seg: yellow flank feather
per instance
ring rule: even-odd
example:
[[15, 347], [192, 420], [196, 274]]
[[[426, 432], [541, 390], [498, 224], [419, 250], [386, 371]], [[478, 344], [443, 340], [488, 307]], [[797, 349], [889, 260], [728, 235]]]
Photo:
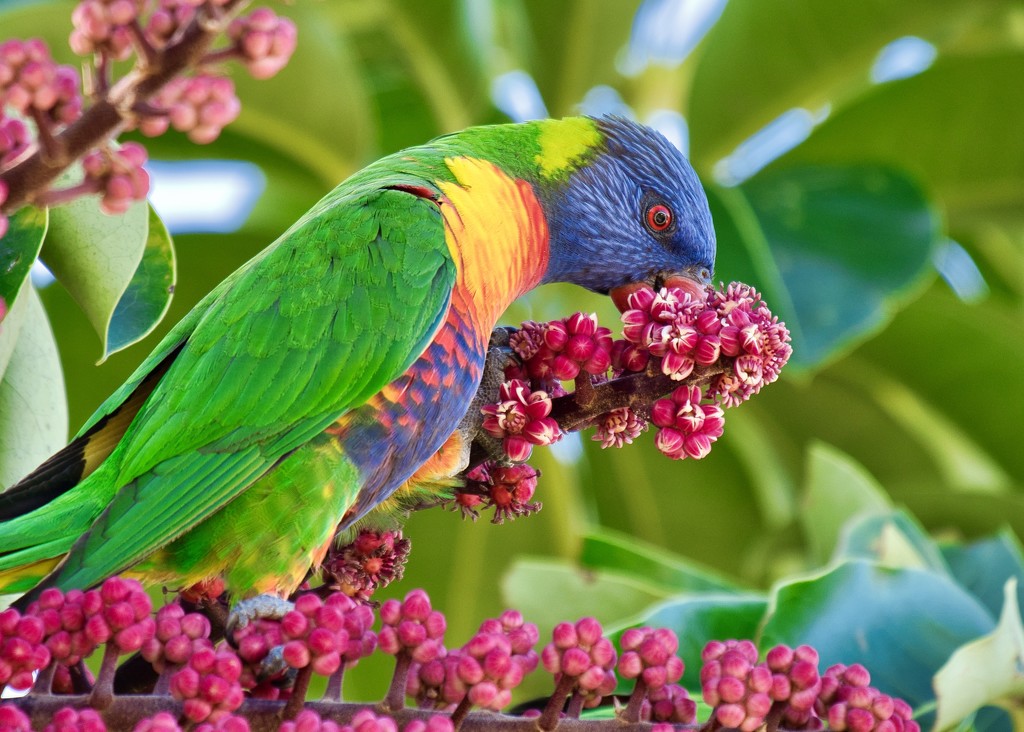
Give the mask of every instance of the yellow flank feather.
[[6, 595], [11, 595], [10, 600], [24, 592], [31, 589], [56, 566], [63, 557], [63, 555], [56, 557], [43, 559], [32, 563], [0, 571], [0, 610], [8, 604]]
[[601, 137], [593, 120], [585, 117], [567, 120], [549, 120], [541, 124], [538, 140], [541, 150], [535, 158], [542, 175], [549, 179], [558, 177], [576, 167], [591, 153], [600, 141]]
[[447, 243], [458, 272], [452, 307], [467, 310], [463, 313], [476, 327], [476, 331], [486, 340], [497, 319], [511, 301], [539, 283], [547, 266], [549, 254], [547, 225], [543, 212], [530, 184], [510, 177], [491, 162], [469, 157], [447, 158], [446, 163], [458, 182], [454, 183], [444, 181], [438, 182], [448, 205], [442, 205]]

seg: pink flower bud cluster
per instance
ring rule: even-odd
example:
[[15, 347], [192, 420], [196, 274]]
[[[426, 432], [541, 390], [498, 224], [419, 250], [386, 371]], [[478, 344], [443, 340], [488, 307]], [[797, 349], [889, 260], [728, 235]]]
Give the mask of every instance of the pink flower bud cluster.
[[23, 115], [34, 117], [50, 124], [67, 124], [79, 118], [82, 108], [82, 100], [79, 91], [78, 75], [72, 67], [55, 64], [45, 43], [41, 39], [20, 40], [12, 39], [0, 43], [0, 108], [8, 104]]
[[756, 647], [751, 641], [710, 641], [702, 651], [703, 664], [700, 676], [704, 701], [714, 708], [714, 715], [721, 726], [739, 729], [743, 732], [752, 732], [762, 725], [771, 707], [772, 673], [766, 665], [757, 663], [758, 655]]
[[15, 609], [11, 608], [0, 613], [0, 689], [5, 685], [15, 689], [26, 689], [32, 686], [34, 672], [44, 668], [49, 664], [51, 657], [50, 651], [44, 643], [45, 625], [40, 618], [30, 615], [23, 616]]
[[99, 642], [87, 635], [85, 631], [87, 605], [95, 612], [99, 605], [99, 598], [95, 591], [90, 591], [90, 598], [86, 602], [86, 594], [80, 590], [71, 590], [65, 595], [60, 589], [48, 588], [41, 593], [39, 599], [31, 604], [27, 610], [27, 614], [38, 618], [42, 621], [45, 631], [46, 645], [55, 661], [59, 664], [66, 666], [74, 665], [94, 651]]
[[623, 333], [626, 340], [661, 359], [661, 371], [675, 380], [681, 380], [690, 375], [696, 365], [710, 365], [719, 358], [720, 342], [717, 334], [721, 327], [715, 312], [707, 310], [704, 303], [691, 299], [690, 293], [674, 288], [663, 288], [656, 293], [648, 288], [642, 288], [630, 294], [627, 301], [629, 309], [621, 316], [624, 324]]
[[[0, 109], [0, 169], [8, 166], [27, 149], [31, 141], [27, 126], [20, 119], [6, 118]], [[0, 196], [0, 205], [6, 198], [6, 184], [4, 184], [3, 192]]]
[[[359, 711], [354, 715], [350, 724], [342, 726], [330, 720], [323, 720], [314, 710], [308, 709], [301, 711], [295, 719], [282, 722], [278, 728], [279, 732], [397, 732], [398, 728], [394, 719], [389, 716], [375, 714], [372, 709], [367, 708]], [[403, 732], [453, 732], [454, 727], [449, 716], [436, 715], [424, 720], [417, 719], [411, 721], [403, 728]]]
[[240, 706], [244, 700], [240, 679], [242, 671], [242, 664], [237, 655], [230, 649], [215, 650], [211, 647], [196, 648], [185, 666], [173, 674], [170, 681], [170, 690], [173, 697], [183, 701], [182, 713], [189, 721], [197, 723], [209, 720], [213, 722], [228, 715]]
[[618, 661], [618, 672], [624, 679], [641, 679], [649, 690], [661, 689], [668, 684], [674, 684], [680, 680], [684, 671], [683, 661], [675, 654], [678, 649], [678, 638], [672, 630], [665, 628], [654, 629], [649, 627], [627, 629], [620, 638], [620, 647], [622, 651]]
[[347, 595], [362, 600], [369, 600], [376, 590], [402, 578], [411, 545], [408, 539], [403, 538], [401, 531], [377, 531], [363, 528], [352, 542], [340, 548], [330, 550], [323, 565], [322, 574], [327, 585], [338, 588]]
[[543, 505], [538, 502], [530, 502], [537, 488], [538, 471], [528, 465], [502, 466], [490, 461], [486, 461], [466, 474], [467, 483], [465, 489], [456, 493], [455, 504], [463, 509], [464, 515], [477, 519], [476, 507], [493, 507], [495, 512], [491, 522], [497, 524], [539, 511]]
[[137, 723], [132, 732], [181, 732], [181, 728], [175, 716], [169, 712], [159, 712], [149, 717], [144, 718]]
[[296, 47], [297, 33], [295, 24], [289, 19], [276, 15], [270, 8], [262, 7], [256, 9], [248, 15], [235, 19], [228, 28], [228, 36], [232, 39], [250, 74], [257, 79], [267, 79], [279, 72], [288, 62]]
[[217, 718], [216, 721], [209, 720], [201, 724], [195, 725], [194, 732], [251, 732], [249, 724], [246, 718], [238, 715], [229, 714]]
[[770, 694], [773, 701], [784, 703], [783, 718], [785, 727], [795, 729], [803, 728], [810, 722], [813, 715], [814, 705], [822, 688], [822, 684], [818, 669], [819, 657], [815, 649], [804, 644], [793, 649], [781, 644], [770, 649], [765, 658], [765, 662], [772, 673], [772, 689]]
[[692, 724], [696, 718], [697, 708], [696, 703], [689, 695], [688, 691], [678, 684], [672, 683], [656, 689], [648, 690], [647, 698], [644, 703], [641, 710], [641, 719], [657, 723], [686, 724]]
[[138, 651], [155, 632], [155, 620], [151, 617], [152, 601], [137, 580], [113, 577], [106, 580], [98, 591], [101, 605], [96, 609], [90, 590], [83, 598], [83, 606], [86, 616], [85, 632], [88, 638], [97, 643], [111, 643], [122, 654]]
[[574, 623], [562, 622], [555, 626], [553, 633], [553, 641], [545, 646], [541, 654], [541, 660], [546, 670], [555, 675], [557, 685], [565, 675], [575, 679], [573, 688], [585, 697], [584, 707], [597, 706], [603, 697], [613, 693], [616, 685], [615, 671], [616, 653], [611, 641], [603, 635], [603, 630], [599, 622], [591, 617], [585, 617]]
[[561, 431], [556, 421], [550, 417], [552, 401], [548, 393], [542, 390], [532, 391], [525, 381], [514, 379], [503, 383], [499, 390], [499, 403], [482, 406], [484, 417], [482, 425], [484, 430], [494, 437], [502, 439], [503, 449], [511, 460], [519, 462], [528, 459], [534, 445], [549, 445], [561, 438]]
[[860, 664], [849, 665], [837, 664], [827, 669], [821, 680], [821, 689], [816, 705], [817, 714], [828, 723], [829, 728], [839, 732], [920, 732], [920, 727], [912, 718], [912, 711], [909, 705], [901, 699], [889, 696], [870, 686], [870, 673]]
[[379, 611], [382, 627], [378, 634], [378, 645], [383, 652], [391, 655], [406, 654], [414, 661], [422, 664], [433, 660], [444, 654], [443, 640], [447, 622], [441, 612], [433, 610], [427, 593], [421, 589], [414, 589], [408, 593], [402, 601], [390, 599], [382, 604]]
[[168, 666], [175, 667], [185, 664], [196, 650], [204, 648], [212, 648], [209, 638], [211, 627], [208, 619], [200, 613], [186, 613], [180, 604], [173, 603], [165, 606], [157, 612], [155, 634], [140, 649], [141, 656], [152, 664], [156, 671], [162, 673]]
[[749, 286], [741, 283], [732, 283], [723, 291], [714, 291], [709, 298], [709, 306], [714, 307], [722, 324], [720, 335], [722, 354], [733, 359], [732, 371], [718, 376], [708, 389], [707, 396], [727, 406], [735, 406], [758, 392], [764, 385], [774, 382], [792, 353], [789, 330], [771, 312], [763, 302], [759, 293]]
[[28, 716], [13, 704], [10, 703], [0, 704], [0, 730], [7, 732], [32, 732], [32, 728]]
[[143, 146], [134, 142], [126, 142], [117, 150], [107, 148], [94, 150], [84, 156], [82, 163], [87, 183], [92, 183], [101, 194], [101, 209], [108, 214], [121, 214], [128, 210], [133, 203], [145, 200], [149, 190], [149, 176], [143, 166], [147, 160], [147, 152]]
[[536, 626], [531, 623], [524, 623], [522, 615], [518, 611], [508, 610], [497, 619], [488, 620], [483, 623], [477, 633], [460, 649], [448, 655], [456, 657], [454, 678], [447, 679], [457, 695], [466, 696], [474, 706], [497, 711], [507, 706], [511, 700], [511, 690], [520, 684], [525, 675], [537, 667], [540, 658], [533, 649], [539, 637]]
[[[299, 670], [309, 665], [316, 674], [331, 675], [341, 667], [343, 653], [353, 655], [355, 660], [363, 654], [363, 637], [355, 637], [351, 649], [349, 633], [346, 628], [346, 614], [357, 606], [351, 599], [340, 593], [331, 594], [325, 601], [315, 594], [309, 593], [300, 596], [295, 602], [295, 609], [285, 614], [279, 621], [283, 644], [282, 654], [286, 665]], [[365, 626], [361, 613], [354, 626], [360, 628]]]
[[102, 52], [115, 60], [126, 60], [133, 52], [130, 26], [138, 21], [141, 8], [140, 0], [82, 0], [72, 12], [72, 21], [74, 28], [70, 34], [69, 45], [76, 54], [85, 55]]
[[610, 367], [612, 341], [610, 329], [598, 325], [596, 313], [586, 314], [579, 312], [567, 318], [540, 324], [530, 321], [524, 323], [522, 329], [510, 338], [510, 346], [523, 359], [525, 368], [531, 379], [539, 383], [574, 379], [581, 371], [594, 375], [603, 375]]
[[711, 404], [701, 404], [701, 392], [698, 386], [680, 386], [667, 397], [655, 401], [651, 409], [651, 421], [660, 428], [655, 438], [655, 444], [661, 452], [672, 459], [703, 458], [710, 452], [712, 443], [724, 432], [724, 415], [721, 407]]
[[178, 77], [173, 79], [154, 96], [152, 103], [154, 107], [165, 110], [165, 114], [146, 116], [140, 120], [139, 129], [146, 136], [157, 136], [164, 133], [171, 125], [178, 131], [186, 133], [190, 140], [198, 144], [206, 144], [214, 141], [224, 127], [236, 119], [240, 113], [241, 105], [236, 95], [233, 82], [226, 77], [209, 73], [200, 73], [191, 77]]
[[106, 732], [107, 728], [101, 716], [96, 710], [88, 708], [76, 709], [72, 707], [64, 707], [54, 713], [49, 723], [43, 728], [43, 732]]
[[622, 407], [603, 414], [598, 419], [595, 426], [596, 430], [591, 440], [600, 441], [602, 449], [612, 447], [621, 448], [624, 444], [629, 444], [648, 428], [648, 421], [634, 410], [628, 407]]

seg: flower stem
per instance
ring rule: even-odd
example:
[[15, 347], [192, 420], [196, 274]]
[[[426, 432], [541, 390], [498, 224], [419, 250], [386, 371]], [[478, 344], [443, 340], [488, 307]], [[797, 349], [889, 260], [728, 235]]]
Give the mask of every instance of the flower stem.
[[308, 665], [299, 670], [293, 687], [292, 694], [284, 708], [282, 714], [283, 720], [292, 720], [302, 711], [313, 671], [312, 666]]
[[103, 657], [97, 679], [89, 698], [89, 705], [95, 709], [101, 710], [109, 707], [113, 700], [113, 682], [120, 650], [112, 640], [106, 644]]
[[542, 714], [537, 721], [537, 727], [545, 732], [549, 732], [558, 725], [560, 714], [564, 706], [566, 697], [575, 685], [577, 678], [569, 676], [563, 674], [558, 683]]
[[463, 721], [471, 710], [473, 705], [469, 699], [469, 695], [467, 694], [458, 705], [450, 717], [453, 724], [455, 732], [458, 732]]
[[411, 657], [404, 649], [396, 657], [396, 664], [391, 683], [386, 696], [382, 703], [385, 710], [390, 711], [400, 710], [404, 707], [405, 694], [407, 678], [411, 662]]
[[640, 715], [643, 702], [647, 695], [647, 685], [642, 678], [638, 677], [626, 707], [619, 717], [625, 722], [630, 723], [636, 723], [640, 721]]
[[345, 666], [344, 661], [339, 667], [329, 678], [328, 683], [323, 698], [326, 701], [333, 701], [337, 702], [342, 701], [342, 691]]

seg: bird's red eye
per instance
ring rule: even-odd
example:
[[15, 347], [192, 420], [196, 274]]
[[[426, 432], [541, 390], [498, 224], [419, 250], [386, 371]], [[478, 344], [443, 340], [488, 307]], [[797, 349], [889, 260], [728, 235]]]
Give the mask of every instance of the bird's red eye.
[[646, 222], [649, 228], [655, 232], [662, 232], [669, 228], [672, 222], [672, 212], [668, 207], [662, 204], [656, 204], [648, 208], [646, 214]]

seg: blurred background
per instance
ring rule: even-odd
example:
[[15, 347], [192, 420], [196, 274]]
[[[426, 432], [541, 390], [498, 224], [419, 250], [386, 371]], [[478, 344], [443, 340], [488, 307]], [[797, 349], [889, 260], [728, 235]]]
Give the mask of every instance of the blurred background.
[[[584, 434], [535, 453], [542, 513], [497, 527], [440, 510], [420, 512], [406, 526], [414, 547], [405, 580], [386, 594], [424, 586], [449, 618], [452, 638], [466, 638], [482, 619], [512, 603], [543, 625], [587, 613], [614, 624], [683, 589], [614, 559], [619, 547], [685, 573], [688, 580], [762, 593], [778, 579], [824, 565], [831, 555], [840, 526], [854, 509], [843, 486], [858, 483], [881, 505], [902, 506], [934, 536], [971, 539], [1003, 528], [1014, 545], [1024, 528], [1024, 456], [1018, 431], [1024, 406], [1024, 3], [1007, 0], [461, 0], [301, 0], [274, 8], [299, 24], [299, 47], [279, 76], [260, 83], [233, 69], [244, 111], [213, 145], [198, 147], [174, 132], [149, 142], [154, 205], [174, 235], [179, 279], [170, 311], [153, 336], [95, 366], [103, 350], [92, 327], [65, 290], [36, 275], [62, 357], [72, 433], [200, 296], [268, 243], [341, 179], [381, 155], [469, 125], [584, 113], [626, 115], [655, 126], [688, 154], [707, 188], [720, 244], [716, 280], [752, 283], [793, 332], [795, 353], [781, 380], [727, 416], [725, 433], [705, 460], [673, 463], [658, 454], [649, 435], [627, 449], [603, 451]], [[66, 45], [72, 2], [2, 2], [2, 36], [48, 38], [58, 60], [75, 63]], [[614, 329], [617, 315], [605, 299], [568, 287], [545, 287], [517, 303], [504, 319], [509, 324], [593, 310]], [[361, 674], [353, 695], [377, 693], [373, 674]]]

